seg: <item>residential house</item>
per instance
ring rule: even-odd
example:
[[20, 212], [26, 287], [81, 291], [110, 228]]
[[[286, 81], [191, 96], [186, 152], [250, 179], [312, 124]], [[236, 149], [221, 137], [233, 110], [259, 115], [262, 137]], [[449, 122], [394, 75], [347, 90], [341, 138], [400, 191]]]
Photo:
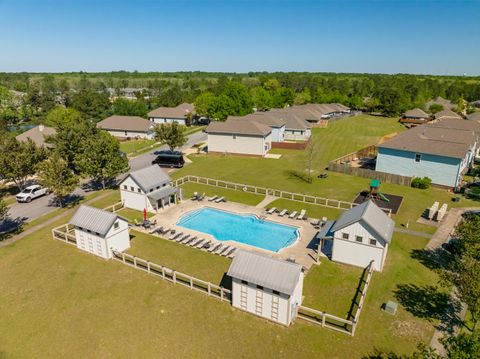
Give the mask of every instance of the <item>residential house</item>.
[[49, 147], [49, 144], [46, 144], [45, 141], [46, 137], [51, 135], [55, 135], [56, 131], [54, 128], [45, 126], [41, 124], [28, 130], [15, 137], [19, 141], [24, 142], [28, 139], [32, 140], [38, 147]]
[[227, 274], [232, 278], [232, 303], [233, 307], [243, 310], [261, 317], [287, 326], [291, 324], [297, 313], [297, 309], [302, 303], [303, 280], [304, 276], [300, 265], [275, 258], [266, 254], [239, 249], [231, 264]]
[[270, 112], [256, 112], [258, 113], [251, 114], [244, 116], [229, 116], [227, 121], [254, 121], [258, 123], [262, 124], [271, 128], [271, 142], [283, 142], [284, 140], [285, 129], [286, 121], [282, 117]]
[[69, 222], [69, 224], [74, 226], [75, 235], [77, 248], [105, 259], [109, 259], [113, 257], [112, 249], [121, 252], [130, 248], [129, 226], [128, 221], [114, 213], [85, 205], [81, 205]]
[[274, 109], [270, 111], [272, 114], [276, 114], [280, 115], [285, 122], [284, 140], [303, 141], [307, 141], [311, 137], [313, 125], [297, 114], [293, 112], [288, 111], [288, 109]]
[[135, 138], [148, 139], [153, 139], [154, 133], [152, 123], [147, 120], [137, 116], [127, 116], [113, 115], [97, 123], [97, 127], [110, 133], [112, 136], [123, 139], [131, 139]]
[[441, 111], [434, 114], [433, 116], [435, 121], [447, 119], [462, 120], [463, 120], [463, 117], [456, 113], [451, 110], [447, 109], [442, 111]]
[[472, 113], [466, 116], [467, 120], [479, 122], [480, 124], [480, 112], [475, 112], [473, 113]]
[[337, 221], [328, 221], [324, 226], [318, 236], [321, 242], [321, 246], [324, 247], [327, 241], [332, 241], [332, 246], [331, 260], [364, 268], [373, 260], [373, 268], [377, 271], [382, 271], [383, 269], [389, 246], [391, 242], [395, 224], [393, 220], [381, 209], [373, 202], [373, 201], [369, 200], [348, 210], [343, 213]]
[[419, 108], [416, 108], [405, 112], [400, 120], [400, 122], [408, 125], [413, 126], [420, 124], [428, 123], [431, 119], [430, 115], [426, 113], [426, 112]]
[[175, 107], [160, 107], [149, 112], [148, 115], [150, 121], [156, 124], [169, 123], [175, 122], [181, 125], [188, 125], [189, 120], [194, 120], [195, 114], [195, 110], [193, 104], [183, 103]]
[[377, 145], [378, 153], [376, 163], [376, 171], [412, 177], [429, 177], [434, 184], [452, 188], [459, 186], [463, 175], [471, 166], [478, 151], [479, 124], [475, 122], [455, 119], [446, 119], [437, 122], [418, 126], [402, 133], [381, 144]]
[[122, 203], [125, 207], [141, 211], [145, 211], [156, 213], [158, 210], [176, 203], [181, 199], [181, 191], [172, 185], [170, 176], [161, 168], [157, 165], [153, 165], [130, 173], [119, 185]]
[[205, 131], [208, 135], [208, 153], [236, 154], [256, 156], [264, 157], [271, 148], [272, 138], [272, 128], [256, 121], [229, 120], [224, 122], [211, 122]]

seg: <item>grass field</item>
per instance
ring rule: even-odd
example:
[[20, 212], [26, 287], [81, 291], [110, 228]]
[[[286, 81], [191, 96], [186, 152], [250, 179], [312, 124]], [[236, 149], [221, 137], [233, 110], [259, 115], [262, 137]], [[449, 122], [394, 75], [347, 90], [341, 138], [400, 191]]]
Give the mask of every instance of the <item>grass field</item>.
[[120, 150], [125, 153], [127, 154], [131, 154], [135, 152], [140, 151], [144, 149], [151, 149], [149, 148], [157, 142], [155, 140], [143, 139], [133, 139], [131, 140], [121, 141], [120, 144]]
[[201, 194], [205, 193], [206, 197], [210, 197], [216, 195], [221, 197], [225, 197], [228, 201], [232, 201], [249, 205], [254, 206], [261, 202], [264, 198], [264, 195], [261, 195], [249, 193], [222, 188], [205, 185], [191, 183], [187, 183], [182, 185], [183, 193], [185, 199], [191, 198], [194, 192]]

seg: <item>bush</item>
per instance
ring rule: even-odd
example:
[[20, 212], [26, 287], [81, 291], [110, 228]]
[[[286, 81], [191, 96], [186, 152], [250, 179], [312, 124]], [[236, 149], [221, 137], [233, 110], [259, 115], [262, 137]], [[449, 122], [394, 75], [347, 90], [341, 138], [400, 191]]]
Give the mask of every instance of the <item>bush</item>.
[[424, 189], [428, 189], [431, 185], [432, 180], [431, 179], [427, 177], [422, 177], [424, 178], [415, 178], [412, 180], [411, 187], [416, 188]]

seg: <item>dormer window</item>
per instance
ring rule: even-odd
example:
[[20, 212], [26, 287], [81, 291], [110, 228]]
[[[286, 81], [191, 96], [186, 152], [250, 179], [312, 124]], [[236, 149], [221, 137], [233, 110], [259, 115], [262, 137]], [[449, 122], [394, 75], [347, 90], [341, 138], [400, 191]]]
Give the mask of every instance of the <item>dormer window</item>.
[[421, 162], [421, 154], [415, 154], [415, 162]]

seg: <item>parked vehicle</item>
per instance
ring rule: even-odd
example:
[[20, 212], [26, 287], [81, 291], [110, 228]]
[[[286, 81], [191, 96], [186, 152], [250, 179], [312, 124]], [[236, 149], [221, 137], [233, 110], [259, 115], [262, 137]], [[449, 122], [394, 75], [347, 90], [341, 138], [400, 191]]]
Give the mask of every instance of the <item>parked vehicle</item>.
[[162, 167], [179, 168], [183, 167], [185, 161], [181, 152], [175, 151], [156, 151], [153, 153], [157, 155], [156, 159], [151, 163], [153, 164], [157, 164]]
[[28, 203], [32, 201], [32, 200], [42, 196], [48, 194], [48, 189], [44, 188], [43, 188], [39, 185], [32, 185], [27, 187], [21, 192], [16, 195], [16, 199], [18, 203], [24, 202]]

